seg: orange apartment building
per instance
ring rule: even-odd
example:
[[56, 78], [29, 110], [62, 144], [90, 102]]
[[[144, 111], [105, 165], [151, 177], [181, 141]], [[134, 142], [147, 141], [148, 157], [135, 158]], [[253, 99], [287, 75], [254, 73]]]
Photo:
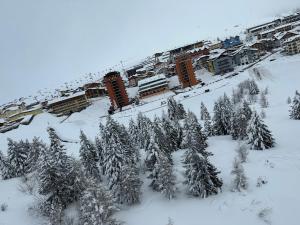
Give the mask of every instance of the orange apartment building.
[[180, 82], [183, 88], [190, 87], [195, 85], [199, 83], [198, 82], [195, 76], [195, 75], [192, 63], [192, 59], [190, 55], [183, 55], [176, 58], [176, 69], [179, 79]]
[[129, 101], [128, 97], [123, 80], [122, 79], [119, 72], [115, 71], [114, 72], [110, 72], [105, 75], [104, 78], [104, 83], [106, 87], [111, 103], [111, 105], [115, 108], [121, 108], [127, 105], [129, 105]]

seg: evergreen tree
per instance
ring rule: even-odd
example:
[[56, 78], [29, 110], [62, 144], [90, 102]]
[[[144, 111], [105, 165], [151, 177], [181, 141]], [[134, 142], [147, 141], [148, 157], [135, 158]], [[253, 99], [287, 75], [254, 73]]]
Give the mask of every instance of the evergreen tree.
[[12, 178], [11, 173], [12, 169], [10, 168], [11, 166], [8, 161], [4, 154], [3, 154], [1, 150], [0, 153], [0, 174], [3, 180], [4, 180]]
[[238, 156], [240, 162], [243, 163], [247, 161], [247, 157], [249, 153], [248, 151], [248, 147], [244, 144], [240, 144], [239, 142], [239, 145], [237, 149], [236, 149]]
[[180, 120], [185, 118], [186, 114], [186, 113], [182, 104], [181, 103], [177, 103], [173, 97], [169, 97], [168, 100], [167, 104], [168, 106], [168, 118], [171, 120]]
[[162, 157], [160, 157], [155, 166], [157, 167], [157, 171], [158, 175], [157, 174], [156, 184], [160, 192], [165, 195], [166, 198], [170, 200], [171, 199], [175, 197], [176, 189], [175, 184], [176, 178], [174, 174], [173, 173], [173, 169], [172, 165], [168, 159], [166, 156], [165, 158], [162, 154]]
[[41, 151], [45, 151], [47, 148], [46, 144], [41, 141], [38, 137], [34, 137], [31, 144], [30, 143], [30, 148], [27, 161], [28, 171], [28, 172], [32, 172], [37, 170], [38, 162], [41, 152]]
[[104, 153], [104, 149], [102, 145], [103, 145], [101, 139], [97, 137], [95, 139], [95, 145], [97, 152], [97, 154], [99, 159], [98, 163], [99, 169], [104, 176], [104, 158], [105, 154]]
[[257, 150], [261, 150], [268, 149], [274, 146], [275, 142], [273, 137], [267, 126], [263, 123], [262, 119], [258, 116], [256, 112], [254, 112], [248, 126], [247, 131], [249, 143], [251, 145], [251, 149]]
[[214, 109], [213, 126], [214, 134], [217, 135], [226, 135], [230, 134], [231, 126], [231, 117], [233, 109], [233, 107], [229, 99], [225, 94], [224, 97], [219, 99], [216, 103], [215, 101]]
[[119, 202], [123, 204], [131, 205], [135, 204], [140, 203], [141, 191], [142, 182], [139, 177], [139, 174], [138, 169], [135, 164], [127, 164], [122, 168], [121, 175], [121, 188], [118, 202]]
[[211, 122], [211, 120], [205, 120], [204, 125], [204, 134], [208, 137], [212, 136], [213, 134], [213, 128]]
[[70, 202], [77, 201], [78, 201], [84, 191], [88, 185], [87, 180], [88, 182], [88, 178], [86, 176], [86, 172], [81, 162], [74, 159], [72, 159], [70, 160], [71, 170], [68, 176], [69, 178], [70, 194], [69, 192], [70, 198]]
[[9, 174], [8, 176], [12, 178], [21, 176], [27, 173], [27, 167], [28, 153], [27, 146], [23, 141], [17, 142], [13, 141], [12, 139], [8, 138], [8, 152], [7, 150], [8, 155], [7, 158], [10, 165], [9, 169]]
[[258, 86], [254, 80], [252, 79], [253, 80], [249, 80], [249, 94], [251, 95], [255, 95], [259, 94], [259, 90]]
[[247, 136], [247, 132], [246, 132], [249, 120], [250, 120], [252, 112], [246, 102], [244, 102], [242, 106], [237, 108], [236, 112], [234, 112], [232, 113], [231, 124], [231, 134], [233, 139], [235, 140], [240, 139], [242, 140], [246, 138]]
[[184, 121], [184, 133], [183, 146], [187, 148], [192, 148], [192, 149], [206, 157], [210, 155], [212, 154], [206, 151], [205, 150], [208, 145], [207, 144], [207, 136], [202, 132], [202, 128], [200, 124], [197, 119], [195, 114], [189, 111], [185, 120]]
[[209, 120], [211, 119], [208, 111], [206, 107], [202, 101], [201, 103], [201, 107], [200, 114], [201, 114], [200, 116], [201, 120]]
[[104, 189], [101, 185], [90, 179], [89, 183], [89, 187], [84, 191], [82, 196], [80, 199], [80, 224], [85, 225], [115, 225], [119, 223], [116, 220], [112, 218], [113, 214], [118, 210], [114, 205], [112, 196], [110, 195], [108, 191]]
[[50, 141], [50, 148], [41, 152], [40, 159], [38, 167], [39, 189], [39, 193], [42, 195], [47, 196], [44, 205], [44, 211], [47, 212], [50, 219], [57, 216], [57, 213], [60, 217], [57, 220], [61, 221], [61, 211], [56, 211], [59, 209], [64, 209], [73, 199], [72, 192], [70, 171], [72, 170], [69, 157], [66, 155], [66, 151], [55, 131], [53, 128], [48, 128], [48, 130]]
[[260, 97], [260, 106], [263, 108], [267, 108], [269, 104], [266, 96], [264, 92], [261, 92]]
[[289, 96], [287, 99], [287, 104], [291, 104], [291, 98]]
[[79, 152], [81, 161], [85, 170], [86, 174], [88, 177], [92, 177], [98, 180], [102, 180], [101, 179], [100, 173], [98, 165], [99, 159], [98, 153], [96, 148], [91, 141], [90, 142], [82, 130], [80, 133], [80, 148]]
[[149, 130], [153, 129], [152, 128], [152, 124], [151, 120], [147, 117], [142, 115], [141, 111], [138, 115], [137, 120], [136, 127], [137, 125], [138, 136], [137, 140], [139, 144], [139, 148], [146, 149], [147, 149], [148, 146], [150, 142], [150, 137]]
[[290, 112], [290, 118], [296, 120], [300, 120], [300, 93], [297, 91], [296, 91], [292, 104]]
[[247, 179], [244, 173], [244, 170], [242, 165], [239, 159], [235, 158], [233, 164], [233, 170], [231, 171], [231, 175], [232, 174], [235, 176], [233, 181], [232, 184], [232, 191], [239, 191], [246, 190], [248, 186]]
[[221, 190], [222, 182], [217, 175], [221, 172], [218, 172], [216, 168], [208, 161], [208, 159], [202, 156], [195, 151], [190, 148], [186, 154], [185, 153], [186, 157], [184, 161], [186, 170], [185, 171], [185, 175], [186, 179], [184, 183], [188, 185], [188, 193], [194, 196], [198, 197], [205, 198], [211, 195], [217, 194]]
[[[180, 146], [182, 136], [182, 132], [181, 128], [177, 120], [172, 121], [167, 118], [167, 116], [163, 115], [162, 120], [162, 128], [166, 137], [166, 139], [168, 142], [169, 147], [171, 150], [172, 151], [176, 151], [179, 146]], [[181, 132], [181, 133], [177, 133], [180, 132]]]

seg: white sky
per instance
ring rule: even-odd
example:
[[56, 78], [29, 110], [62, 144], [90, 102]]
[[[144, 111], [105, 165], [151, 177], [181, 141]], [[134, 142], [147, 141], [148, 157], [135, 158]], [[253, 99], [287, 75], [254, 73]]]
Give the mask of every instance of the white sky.
[[0, 105], [5, 102], [24, 95], [34, 94], [38, 90], [45, 87], [52, 88], [58, 87], [66, 81], [74, 80], [86, 73], [100, 71], [118, 63], [122, 60], [136, 60], [161, 51], [183, 44], [209, 37], [216, 38], [230, 35], [229, 29], [236, 25], [251, 25], [282, 12], [286, 12], [300, 6], [300, 0], [209, 0], [96, 0], [0, 0]]

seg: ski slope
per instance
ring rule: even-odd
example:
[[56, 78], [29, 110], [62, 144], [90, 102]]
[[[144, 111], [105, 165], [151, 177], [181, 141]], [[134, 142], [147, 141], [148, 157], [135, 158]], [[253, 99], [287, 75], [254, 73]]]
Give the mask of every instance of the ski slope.
[[[268, 87], [269, 91], [268, 95], [269, 107], [265, 109], [266, 115], [265, 121], [272, 132], [276, 141], [276, 147], [265, 151], [250, 151], [248, 161], [244, 166], [246, 175], [249, 180], [249, 189], [241, 193], [234, 193], [230, 191], [232, 162], [236, 154], [237, 141], [233, 141], [230, 136], [211, 137], [208, 141], [209, 145], [208, 150], [215, 154], [210, 159], [221, 172], [220, 176], [224, 183], [221, 194], [204, 199], [191, 198], [186, 195], [183, 180], [183, 170], [181, 162], [183, 150], [174, 153], [174, 168], [177, 179], [178, 194], [176, 198], [170, 201], [166, 200], [161, 194], [153, 192], [148, 186], [149, 182], [144, 174], [140, 174], [144, 180], [142, 201], [139, 205], [123, 208], [117, 213], [117, 217], [130, 225], [166, 225], [170, 216], [175, 225], [198, 225], [202, 224], [213, 225], [252, 225], [257, 224], [288, 225], [298, 225], [300, 220], [299, 207], [300, 197], [298, 191], [300, 184], [300, 121], [289, 120], [289, 106], [286, 101], [288, 96], [293, 97], [296, 89], [300, 90], [300, 56], [282, 56], [277, 53], [270, 57], [277, 60], [270, 62], [268, 58], [254, 66], [260, 72], [261, 76], [257, 77], [251, 68], [229, 79], [224, 76], [207, 77], [207, 74], [202, 74], [207, 85], [203, 87], [197, 87], [184, 93], [176, 95], [175, 99], [181, 102], [185, 108], [192, 111], [200, 117], [200, 104], [202, 100], [212, 114], [214, 101], [225, 92], [230, 95], [239, 82], [249, 78], [254, 78], [261, 89]], [[93, 140], [97, 134], [99, 122], [105, 122], [105, 117], [109, 104], [109, 100], [105, 98], [96, 101], [88, 108], [79, 113], [75, 113], [70, 117], [61, 123], [64, 118], [57, 118], [50, 114], [46, 113], [36, 116], [31, 124], [27, 126], [21, 126], [17, 129], [0, 135], [0, 149], [6, 153], [7, 138], [18, 140], [38, 136], [48, 143], [46, 128], [50, 126], [54, 127], [62, 139], [69, 142], [65, 144], [69, 154], [78, 157], [79, 143], [79, 133], [81, 129]], [[5, 203], [9, 206], [5, 212], [0, 211], [0, 225], [29, 225], [42, 224], [43, 220], [30, 214], [27, 209], [35, 202], [35, 197], [19, 192], [20, 178], [6, 181], [0, 181], [0, 204]], [[140, 112], [152, 118], [159, 116], [168, 108], [162, 104], [172, 92], [146, 101], [140, 106], [134, 106], [113, 115], [114, 118], [125, 125]], [[260, 176], [267, 180], [267, 184], [257, 187], [257, 180]], [[261, 109], [258, 103], [250, 106], [260, 113]], [[263, 218], [257, 216], [263, 212]], [[211, 90], [206, 94], [205, 89]], [[196, 75], [201, 77], [201, 73]]]

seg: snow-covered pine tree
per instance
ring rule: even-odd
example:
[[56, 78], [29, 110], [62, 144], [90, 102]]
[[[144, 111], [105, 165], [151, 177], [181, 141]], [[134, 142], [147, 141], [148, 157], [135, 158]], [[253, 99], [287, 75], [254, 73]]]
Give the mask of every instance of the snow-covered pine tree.
[[233, 140], [235, 140], [239, 139], [239, 133], [240, 129], [239, 124], [240, 126], [239, 121], [239, 116], [237, 112], [233, 112], [232, 114], [231, 121], [231, 133], [230, 131]]
[[252, 111], [250, 107], [248, 102], [247, 101], [243, 101], [242, 107], [241, 108], [243, 115], [245, 115], [247, 120], [249, 121], [251, 119]]
[[200, 117], [201, 120], [209, 120], [211, 119], [208, 111], [206, 107], [203, 102], [201, 102]]
[[173, 97], [169, 97], [168, 100], [167, 104], [168, 106], [168, 118], [171, 120], [180, 120], [185, 118], [186, 114], [185, 110], [182, 104], [181, 103], [177, 103]]
[[46, 144], [41, 141], [38, 137], [34, 137], [31, 144], [30, 145], [30, 150], [28, 156], [27, 164], [28, 168], [28, 172], [32, 172], [37, 170], [39, 155], [40, 157], [40, 152], [46, 150], [44, 149], [48, 149], [47, 148]]
[[[71, 170], [68, 176], [69, 178], [70, 184], [69, 182], [70, 188], [70, 200], [71, 202], [76, 201], [78, 201], [84, 191], [88, 185], [87, 180], [88, 182], [88, 178], [87, 178], [85, 169], [84, 169], [81, 161], [71, 158], [73, 159], [70, 160]], [[100, 181], [98, 180], [97, 180], [98, 182]]]
[[290, 97], [288, 97], [287, 100], [287, 104], [291, 104], [291, 102], [292, 102]]
[[[168, 138], [165, 133], [162, 126], [162, 122], [160, 118], [159, 117], [155, 117], [153, 122], [152, 131], [153, 132], [151, 132], [155, 140], [155, 141], [158, 145], [160, 150], [167, 156], [168, 156], [169, 160], [172, 161], [171, 157], [171, 153], [177, 149], [171, 149], [170, 140], [168, 140]], [[147, 148], [146, 151], [148, 151]]]
[[252, 112], [246, 102], [244, 102], [242, 106], [240, 106], [235, 110], [237, 111], [233, 111], [231, 121], [231, 134], [233, 139], [235, 140], [240, 139], [242, 140], [246, 138], [247, 136], [247, 132], [246, 132], [249, 120], [250, 120]]
[[[181, 127], [176, 126], [178, 127], [175, 126], [178, 125], [178, 120], [174, 120], [172, 121], [168, 119], [166, 115], [163, 114], [162, 119], [162, 123], [161, 125], [167, 141], [168, 141], [169, 147], [171, 150], [172, 151], [176, 151], [178, 147], [178, 144], [182, 141], [178, 139], [183, 135], [181, 134], [177, 134], [182, 130], [177, 129]], [[177, 121], [177, 125], [176, 123]]]
[[[71, 177], [69, 176], [71, 169], [70, 162], [70, 158], [66, 155], [66, 151], [55, 131], [53, 128], [49, 127], [47, 130], [49, 135], [50, 141], [50, 147], [40, 153], [38, 168], [39, 192], [42, 195], [47, 196], [46, 200], [44, 203], [44, 211], [48, 211], [50, 209], [60, 208], [64, 209], [72, 200], [74, 197], [70, 196], [72, 192], [72, 187], [70, 186], [71, 180], [70, 182]], [[51, 210], [49, 217], [51, 218]], [[53, 213], [57, 213], [54, 210]]]
[[264, 110], [262, 108], [260, 115], [261, 118], [264, 119], [266, 118], [266, 114]]
[[231, 126], [231, 117], [233, 109], [233, 108], [232, 104], [230, 100], [227, 96], [228, 95], [224, 94], [224, 97], [219, 98], [217, 102], [215, 102], [214, 109], [213, 126], [214, 134], [217, 135], [226, 135], [230, 134]]
[[219, 173], [215, 167], [209, 162], [207, 158], [202, 156], [194, 150], [188, 149], [185, 155], [184, 163], [185, 171], [185, 177], [186, 179], [184, 183], [188, 185], [188, 193], [193, 196], [198, 197], [205, 198], [211, 195], [218, 194], [221, 189], [222, 185], [222, 180], [217, 177]]
[[82, 130], [80, 132], [80, 150], [79, 148], [80, 159], [84, 168], [85, 173], [88, 177], [92, 177], [100, 181], [101, 179], [100, 171], [98, 166], [99, 160], [98, 152], [96, 148], [93, 143], [89, 140]]
[[253, 111], [251, 120], [249, 122], [247, 129], [247, 133], [250, 146], [251, 149], [257, 150], [261, 150], [268, 149], [274, 147], [275, 143], [275, 141], [271, 133], [268, 129], [268, 128], [263, 122], [263, 121], [255, 111], [254, 113]]
[[117, 210], [114, 204], [113, 199], [111, 195], [102, 185], [92, 180], [88, 180], [89, 186], [84, 192], [80, 200], [80, 224], [85, 225], [117, 225], [118, 223], [112, 216]]
[[139, 148], [140, 147], [139, 140], [139, 132], [140, 132], [137, 125], [135, 123], [133, 119], [130, 119], [128, 131], [130, 136], [130, 141], [134, 146]]
[[98, 137], [96, 137], [95, 140], [95, 145], [97, 152], [97, 154], [99, 159], [98, 164], [100, 172], [104, 175], [104, 157], [105, 153], [104, 155], [104, 150], [102, 142], [100, 138]]
[[176, 116], [177, 110], [177, 104], [173, 97], [169, 97], [167, 102], [168, 110], [168, 118], [171, 120], [175, 120], [173, 119], [177, 118], [177, 114]]
[[186, 112], [183, 105], [181, 103], [177, 103], [177, 118], [175, 119], [179, 120], [184, 119], [186, 115]]
[[269, 104], [266, 96], [264, 92], [261, 92], [260, 97], [260, 106], [263, 108], [267, 108]]
[[240, 160], [236, 158], [235, 157], [233, 164], [233, 170], [232, 168], [231, 174], [234, 175], [234, 178], [232, 182], [232, 191], [237, 191], [241, 192], [242, 190], [246, 190], [248, 186], [248, 184], [247, 179], [244, 173], [244, 169], [242, 165]]
[[212, 136], [213, 134], [213, 128], [211, 122], [211, 120], [205, 120], [204, 123], [204, 134], [208, 137]]
[[176, 191], [177, 189], [175, 185], [176, 183], [176, 178], [173, 172], [173, 167], [171, 163], [168, 159], [168, 158], [163, 155], [161, 155], [156, 164], [155, 167], [157, 167], [157, 173], [158, 173], [157, 177], [156, 182], [155, 182], [158, 187], [158, 190], [169, 200], [175, 197]]
[[184, 133], [183, 146], [186, 148], [193, 148], [196, 152], [200, 153], [205, 157], [206, 157], [212, 154], [206, 151], [205, 150], [208, 145], [207, 144], [207, 137], [202, 130], [200, 123], [199, 123], [195, 114], [189, 111], [185, 120], [184, 121]]
[[266, 96], [267, 95], [269, 94], [269, 89], [270, 88], [266, 87], [263, 92]]
[[109, 117], [107, 121], [106, 126], [103, 132], [105, 137], [107, 137], [103, 139], [103, 146], [105, 155], [104, 156], [104, 167], [105, 175], [107, 176], [109, 188], [119, 203], [121, 203], [122, 183], [123, 178], [122, 175], [122, 171], [125, 166], [131, 165], [136, 163], [135, 158], [134, 152], [130, 143], [129, 136], [124, 126], [122, 126], [110, 117]]
[[0, 153], [0, 174], [3, 180], [10, 179], [11, 177], [12, 179], [11, 174], [12, 168], [11, 170], [10, 165], [6, 157], [2, 152], [1, 150]]
[[253, 80], [249, 80], [249, 94], [251, 95], [255, 95], [259, 94], [259, 90], [258, 86], [255, 81], [256, 80], [251, 79]]
[[249, 153], [248, 148], [246, 144], [242, 144], [240, 142], [236, 150], [238, 155], [238, 157], [241, 163], [243, 163], [247, 161], [247, 157]]
[[153, 171], [156, 163], [157, 163], [159, 156], [160, 158], [159, 154], [162, 154], [162, 150], [160, 148], [160, 144], [159, 146], [157, 135], [153, 129], [151, 132], [151, 134], [150, 143], [148, 148], [146, 152], [145, 165], [146, 169], [149, 171]]
[[26, 174], [27, 166], [28, 155], [29, 151], [27, 152], [26, 153], [27, 147], [23, 141], [17, 142], [13, 141], [12, 139], [8, 138], [8, 142], [7, 159], [10, 165], [9, 172], [8, 170], [9, 174], [8, 176], [12, 178], [14, 177], [18, 177], [23, 175]]
[[119, 198], [118, 202], [122, 204], [132, 205], [135, 204], [140, 203], [141, 191], [142, 181], [140, 180], [139, 173], [138, 169], [134, 162], [130, 164], [125, 164], [122, 169], [121, 174], [121, 181]]
[[296, 120], [300, 120], [300, 94], [297, 90], [296, 92], [291, 106], [290, 114], [290, 118]]
[[150, 119], [142, 114], [143, 113], [139, 112], [138, 115], [136, 124], [138, 132], [138, 136], [137, 140], [139, 144], [139, 148], [146, 149], [147, 149], [148, 146], [150, 142], [150, 137], [149, 130], [153, 129], [152, 128], [152, 123]]

